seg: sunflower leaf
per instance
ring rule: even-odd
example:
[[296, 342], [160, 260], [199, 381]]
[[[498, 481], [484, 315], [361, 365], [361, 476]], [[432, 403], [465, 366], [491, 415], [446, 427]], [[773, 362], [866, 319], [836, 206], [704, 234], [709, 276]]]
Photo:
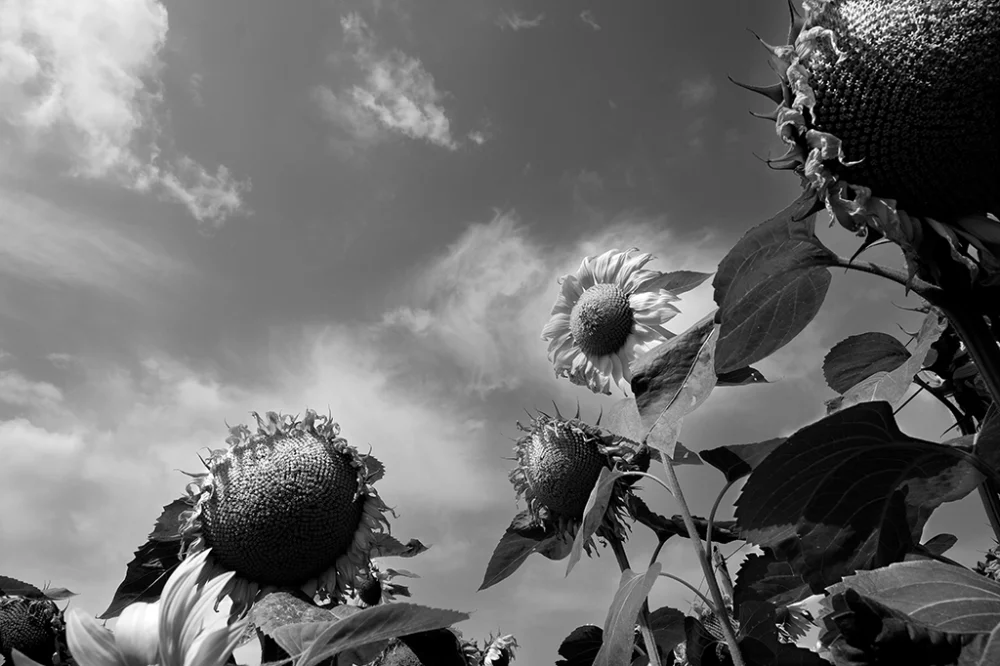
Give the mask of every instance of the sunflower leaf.
[[295, 594], [284, 591], [275, 591], [267, 594], [254, 604], [250, 612], [250, 621], [267, 636], [274, 637], [274, 632], [280, 627], [291, 624], [313, 622], [328, 622], [335, 618], [328, 610], [318, 607], [302, 593]]
[[672, 652], [676, 646], [685, 641], [685, 615], [679, 610], [668, 607], [662, 607], [650, 613], [649, 618], [649, 627], [662, 657]]
[[827, 402], [828, 413], [832, 413], [860, 403], [884, 400], [895, 406], [904, 398], [916, 374], [921, 370], [928, 352], [947, 327], [948, 321], [938, 310], [932, 310], [925, 318], [917, 337], [913, 352], [907, 359], [891, 371], [879, 370], [845, 391], [843, 396]]
[[570, 552], [560, 545], [565, 543], [559, 534], [547, 532], [542, 526], [532, 522], [530, 515], [526, 510], [516, 516], [496, 547], [487, 566], [483, 581], [479, 589], [484, 590], [498, 583], [513, 574], [533, 552], [538, 552], [553, 560], [560, 560]]
[[758, 545], [773, 548], [777, 557], [788, 562], [816, 593], [854, 571], [882, 566], [900, 560], [913, 549], [930, 513], [940, 504], [963, 498], [981, 482], [981, 467], [973, 467], [974, 460], [957, 447], [920, 440], [900, 432], [888, 402], [862, 403], [827, 417], [796, 432], [758, 464], [748, 478], [736, 506], [736, 519], [745, 538]]
[[585, 545], [602, 524], [617, 482], [625, 475], [621, 472], [612, 470], [603, 466], [596, 482], [589, 496], [585, 507], [582, 523], [575, 536], [567, 565], [566, 576], [568, 576], [580, 559]]
[[676, 445], [683, 417], [701, 405], [715, 387], [717, 380], [714, 363], [714, 356], [718, 329], [710, 314], [683, 333], [657, 346], [635, 361], [631, 386], [635, 396], [635, 401], [645, 434], [642, 441], [659, 450], [673, 460], [677, 459]]
[[724, 374], [750, 365], [769, 356], [795, 338], [815, 317], [826, 296], [831, 280], [831, 273], [826, 267], [835, 256], [818, 241], [813, 230], [815, 215], [821, 205], [815, 192], [810, 188], [795, 202], [769, 220], [751, 229], [736, 244], [721, 262], [713, 284], [715, 301], [719, 308], [715, 320], [720, 326], [715, 363], [717, 372]]
[[891, 372], [904, 363], [911, 355], [904, 345], [895, 337], [881, 332], [870, 332], [846, 338], [835, 345], [826, 356], [823, 363], [823, 373], [828, 385], [838, 393], [843, 394], [862, 381], [879, 372]]
[[615, 666], [629, 662], [635, 643], [635, 626], [638, 615], [662, 568], [660, 562], [654, 562], [647, 571], [640, 574], [627, 569], [621, 573], [619, 588], [615, 595], [605, 620], [603, 642], [594, 662], [594, 666]]
[[285, 651], [296, 657], [296, 666], [313, 666], [337, 654], [388, 639], [445, 628], [469, 618], [467, 613], [406, 603], [393, 603], [368, 608], [341, 619], [330, 622], [313, 622], [290, 624], [274, 629], [274, 639]]
[[959, 541], [955, 535], [943, 533], [935, 536], [922, 544], [922, 548], [930, 554], [934, 556], [940, 556], [952, 548]]
[[575, 629], [563, 640], [558, 649], [558, 653], [563, 659], [557, 661], [555, 666], [592, 666], [603, 642], [603, 629], [595, 625], [583, 625]]
[[38, 588], [32, 585], [10, 577], [0, 576], [0, 594], [11, 596], [20, 596], [28, 598], [35, 598], [37, 599], [44, 598], [43, 592]]
[[752, 367], [748, 366], [743, 368], [717, 375], [717, 386], [724, 387], [729, 387], [751, 385], [756, 384], [769, 383], [761, 372]]
[[[662, 542], [674, 536], [688, 538], [688, 531], [681, 515], [674, 515], [669, 519], [650, 510], [643, 500], [637, 496], [633, 495], [628, 498], [628, 508], [637, 521], [651, 529]], [[716, 520], [713, 525], [712, 541], [718, 544], [727, 544], [741, 539], [735, 528], [735, 521], [730, 520], [722, 521]], [[706, 539], [707, 529], [707, 520], [693, 515], [696, 528], [702, 541]]]
[[698, 454], [705, 462], [722, 472], [728, 482], [734, 482], [747, 475], [775, 449], [785, 442], [786, 438], [776, 438], [762, 442], [736, 445], [726, 445], [702, 451]]
[[149, 535], [148, 539], [159, 541], [178, 541], [182, 538], [180, 533], [184, 520], [182, 514], [193, 507], [186, 496], [177, 499], [162, 508], [161, 514], [157, 519], [153, 530]]
[[405, 544], [388, 534], [383, 533], [375, 534], [375, 543], [371, 551], [370, 557], [405, 557], [403, 558], [413, 557], [423, 552], [427, 551], [430, 547], [423, 544], [418, 539], [411, 539]]
[[713, 274], [694, 271], [681, 270], [663, 274], [659, 278], [643, 284], [645, 291], [665, 290], [675, 295], [680, 295], [698, 287], [710, 278]]
[[794, 571], [789, 563], [778, 560], [771, 549], [765, 549], [762, 555], [752, 554], [747, 556], [737, 573], [732, 602], [734, 611], [738, 616], [742, 603], [763, 601], [779, 606], [783, 606], [801, 601], [812, 595], [809, 585]]
[[117, 589], [109, 606], [99, 618], [107, 620], [116, 617], [130, 604], [138, 601], [151, 602], [159, 598], [170, 574], [180, 563], [180, 548], [178, 543], [151, 539], [134, 553], [134, 558], [127, 566], [125, 578]]

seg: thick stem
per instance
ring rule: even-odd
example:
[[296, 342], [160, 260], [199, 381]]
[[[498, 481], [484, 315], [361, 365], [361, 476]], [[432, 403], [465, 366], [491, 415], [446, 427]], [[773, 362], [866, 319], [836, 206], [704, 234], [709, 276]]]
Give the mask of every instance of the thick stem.
[[[945, 313], [956, 333], [966, 346], [982, 377], [995, 405], [1000, 405], [1000, 348], [979, 307], [970, 299], [962, 299], [955, 301], [941, 299], [935, 304]], [[979, 487], [979, 494], [996, 539], [1000, 541], [1000, 489], [992, 479], [987, 478]]]
[[[650, 613], [647, 598], [643, 603], [639, 615], [638, 622], [641, 634], [645, 645], [648, 658], [651, 666], [658, 666], [662, 664], [656, 643], [650, 627], [649, 619]], [[613, 538], [609, 540], [617, 561], [622, 572], [631, 569], [629, 561], [622, 542]]]
[[662, 456], [662, 463], [666, 473], [666, 482], [677, 502], [681, 512], [689, 537], [701, 566], [715, 606], [714, 610], [718, 619], [732, 658], [734, 666], [746, 666], [740, 651], [735, 631], [730, 620], [726, 604], [715, 576], [712, 563], [699, 535], [691, 513], [684, 497], [672, 462], [668, 456]]

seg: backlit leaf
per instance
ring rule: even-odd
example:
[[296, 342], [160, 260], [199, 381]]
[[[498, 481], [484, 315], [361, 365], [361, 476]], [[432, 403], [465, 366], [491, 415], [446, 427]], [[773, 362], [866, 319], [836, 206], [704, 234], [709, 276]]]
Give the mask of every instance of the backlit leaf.
[[924, 360], [933, 343], [937, 341], [948, 325], [947, 319], [937, 310], [932, 310], [925, 318], [917, 337], [913, 352], [902, 364], [890, 371], [881, 370], [876, 372], [846, 391], [843, 396], [827, 402], [828, 412], [844, 409], [859, 403], [877, 401], [887, 401], [896, 407], [906, 395], [913, 381], [913, 377], [923, 368]]
[[892, 372], [911, 357], [905, 346], [893, 336], [879, 332], [869, 332], [849, 337], [836, 344], [825, 357], [823, 365], [823, 373], [829, 386], [842, 395], [854, 386], [878, 372]]
[[773, 548], [779, 559], [787, 560], [816, 593], [856, 570], [873, 568], [901, 560], [912, 548], [932, 510], [942, 503], [961, 499], [975, 488], [981, 478], [969, 464], [956, 456], [956, 448], [912, 438], [899, 430], [888, 402], [862, 403], [825, 418], [796, 432], [762, 461], [750, 475], [736, 504], [736, 518], [744, 537], [756, 544]]
[[720, 263], [713, 285], [715, 301], [719, 308], [716, 314], [716, 322], [720, 324], [715, 363], [717, 372], [724, 374], [750, 365], [769, 356], [792, 340], [812, 321], [823, 303], [831, 281], [831, 275], [827, 267], [833, 255], [813, 234], [814, 217], [820, 206], [816, 195], [810, 188], [795, 202], [772, 218], [747, 232]]
[[644, 431], [643, 441], [674, 460], [677, 456], [675, 447], [680, 431], [682, 418], [702, 404], [714, 388], [717, 381], [714, 362], [715, 346], [718, 330], [710, 315], [683, 333], [659, 345], [635, 361], [631, 385]]
[[286, 652], [297, 657], [296, 666], [312, 666], [336, 654], [388, 639], [448, 627], [469, 617], [466, 613], [405, 603], [392, 603], [369, 608], [332, 622], [316, 622], [289, 624], [276, 628], [273, 633], [275, 639]]
[[662, 568], [660, 562], [654, 562], [645, 573], [636, 573], [627, 569], [622, 572], [619, 588], [615, 595], [605, 621], [603, 643], [594, 662], [594, 666], [617, 666], [624, 663], [629, 663], [635, 641], [635, 633], [634, 629], [638, 615]]
[[566, 576], [570, 573], [582, 556], [584, 546], [602, 524], [616, 483], [624, 474], [602, 466], [598, 478], [585, 506], [583, 520], [575, 536], [567, 565]]
[[649, 291], [656, 289], [663, 289], [677, 295], [688, 292], [704, 283], [712, 274], [693, 271], [681, 270], [664, 274], [644, 287]]

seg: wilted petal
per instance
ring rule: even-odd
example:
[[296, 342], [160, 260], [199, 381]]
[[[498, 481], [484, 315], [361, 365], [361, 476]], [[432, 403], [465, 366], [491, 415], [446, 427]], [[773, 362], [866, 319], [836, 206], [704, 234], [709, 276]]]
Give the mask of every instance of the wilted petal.
[[570, 318], [569, 314], [556, 314], [549, 320], [543, 329], [541, 336], [543, 340], [547, 340], [557, 335], [569, 332]]
[[65, 615], [66, 623], [67, 643], [72, 655], [79, 666], [126, 666], [125, 662], [116, 645], [114, 635], [96, 620], [79, 609], [71, 609]]

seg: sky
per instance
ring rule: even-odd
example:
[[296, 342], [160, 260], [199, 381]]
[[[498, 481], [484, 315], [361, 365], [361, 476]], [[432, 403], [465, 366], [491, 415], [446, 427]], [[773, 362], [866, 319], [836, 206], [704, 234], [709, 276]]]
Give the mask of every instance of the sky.
[[[0, 574], [77, 591], [71, 606], [102, 613], [162, 506], [180, 495], [202, 449], [222, 446], [229, 424], [249, 422], [249, 412], [330, 410], [349, 442], [375, 454], [388, 468], [379, 493], [398, 513], [392, 533], [433, 546], [402, 565], [422, 576], [411, 584], [414, 602], [474, 612], [459, 628], [470, 638], [510, 632], [519, 640], [518, 664], [553, 664], [560, 640], [581, 623], [601, 624], [620, 577], [611, 553], [581, 563], [567, 579], [564, 564], [535, 556], [507, 581], [477, 593], [490, 553], [519, 507], [507, 478], [512, 441], [525, 409], [576, 406], [590, 419], [615, 401], [555, 378], [540, 336], [563, 276], [588, 255], [634, 246], [657, 257], [651, 269], [712, 271], [738, 237], [797, 197], [796, 177], [769, 169], [759, 158], [783, 153], [770, 124], [749, 115], [770, 105], [726, 80], [771, 83], [766, 52], [747, 29], [780, 44], [788, 27], [784, 1], [660, 2], [650, 1], [365, 0], [277, 3], [266, 0], [0, 0], [0, 507]], [[694, 450], [784, 436], [823, 415], [822, 357], [833, 344], [854, 333], [918, 328], [901, 287], [838, 271], [822, 312], [799, 338], [759, 365], [771, 385], [720, 389], [686, 423], [680, 440]], [[970, 565], [992, 544], [976, 495], [938, 510], [926, 536], [948, 530], [963, 540], [949, 555]], [[903, 431], [936, 441], [950, 424], [942, 407], [920, 396], [898, 415]], [[695, 513], [706, 515], [724, 479], [711, 468], [686, 467], [680, 480]], [[685, 295], [669, 328], [679, 333], [713, 308], [710, 283]], [[660, 555], [666, 570], [699, 585], [701, 573], [687, 543], [676, 539]], [[650, 602], [689, 610], [693, 594], [662, 578]], [[847, 255], [859, 241], [820, 216], [821, 237]], [[654, 543], [638, 531], [628, 545], [633, 562], [647, 562]], [[649, 487], [643, 493], [655, 511], [676, 514], [669, 496]], [[899, 265], [899, 256], [883, 248], [871, 256]]]

